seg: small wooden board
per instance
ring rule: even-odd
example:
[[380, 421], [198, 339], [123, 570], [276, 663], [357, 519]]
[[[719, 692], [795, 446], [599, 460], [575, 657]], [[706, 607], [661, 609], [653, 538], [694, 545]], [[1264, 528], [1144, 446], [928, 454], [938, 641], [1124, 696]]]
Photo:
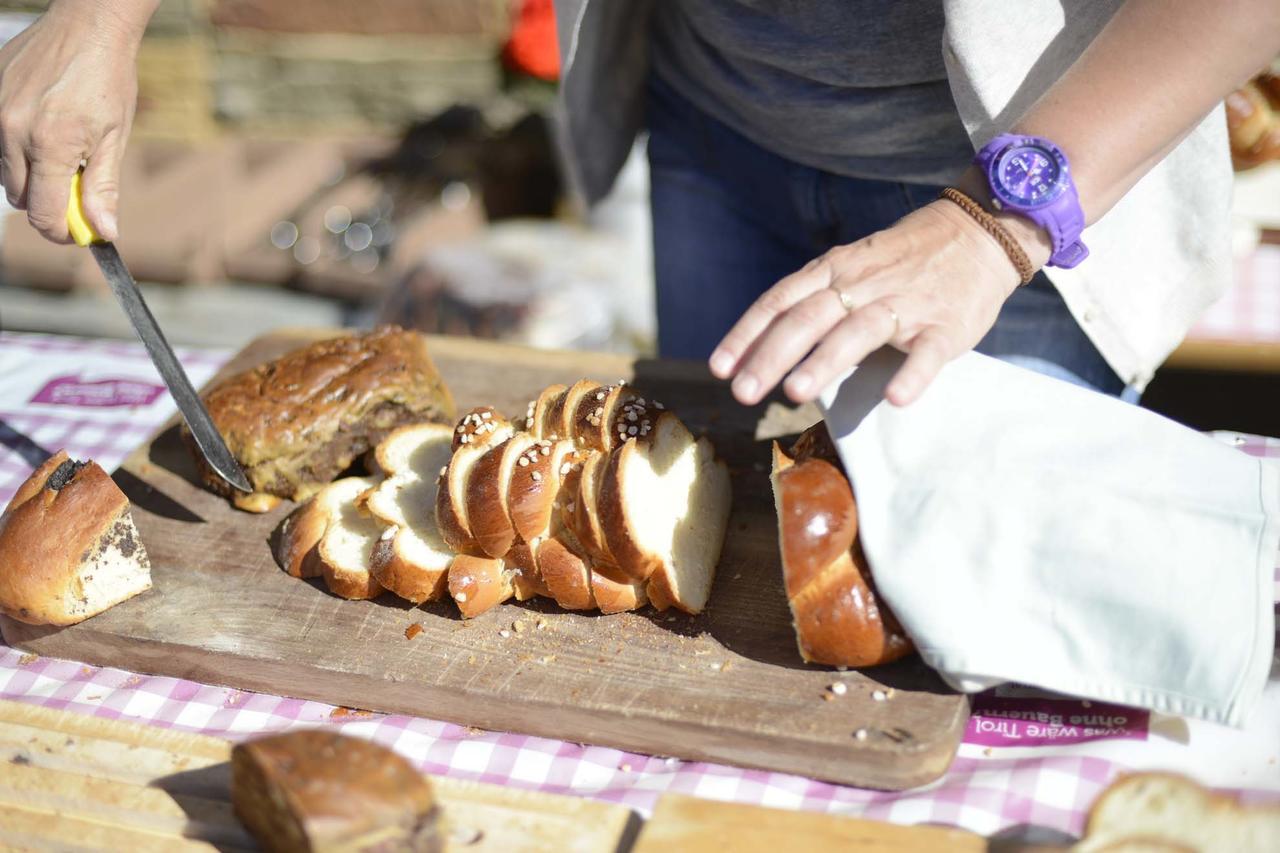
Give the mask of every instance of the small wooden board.
[[[0, 849], [97, 849], [123, 851], [220, 850], [259, 849], [235, 817], [230, 800], [230, 744], [220, 739], [0, 700]], [[498, 853], [519, 850], [576, 853], [611, 853], [628, 848], [640, 826], [639, 816], [624, 806], [493, 785], [432, 777], [431, 781], [442, 810], [448, 849]]]
[[[154, 590], [74, 627], [56, 630], [0, 620], [8, 644], [35, 653], [368, 709], [417, 715], [479, 727], [798, 774], [863, 787], [901, 790], [939, 777], [955, 755], [969, 707], [916, 658], [862, 673], [807, 666], [799, 659], [782, 584], [768, 471], [769, 436], [795, 432], [817, 418], [812, 410], [797, 414], [777, 405], [745, 410], [699, 364], [638, 360], [596, 353], [549, 352], [461, 339], [431, 338], [431, 352], [462, 409], [485, 403], [517, 416], [545, 385], [586, 377], [609, 382], [625, 377], [676, 412], [696, 431], [707, 431], [734, 474], [734, 503], [728, 538], [707, 612], [697, 617], [651, 609], [611, 616], [563, 611], [547, 600], [505, 604], [476, 619], [462, 622], [451, 601], [414, 608], [390, 595], [373, 602], [349, 602], [329, 595], [320, 583], [291, 579], [277, 568], [267, 543], [290, 507], [260, 516], [244, 513], [197, 485], [191, 461], [172, 426], [134, 453], [114, 476], [134, 503], [134, 515], [153, 564]], [[235, 371], [280, 354], [316, 334], [280, 333], [253, 343], [227, 367]], [[837, 679], [848, 684], [848, 693], [825, 701], [826, 688]], [[415, 622], [424, 629], [410, 641], [404, 632]]]

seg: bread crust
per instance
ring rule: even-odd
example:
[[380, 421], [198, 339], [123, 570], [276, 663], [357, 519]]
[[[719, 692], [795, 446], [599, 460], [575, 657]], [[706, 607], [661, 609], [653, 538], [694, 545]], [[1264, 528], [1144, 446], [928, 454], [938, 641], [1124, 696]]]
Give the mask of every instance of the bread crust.
[[509, 572], [501, 559], [468, 555], [457, 555], [450, 564], [448, 575], [448, 590], [464, 618], [471, 618], [480, 615], [510, 598], [514, 592]]
[[454, 400], [433, 364], [421, 334], [386, 325], [364, 335], [353, 335], [317, 342], [220, 381], [202, 395], [212, 418], [255, 489], [252, 495], [237, 493], [209, 467], [184, 429], [184, 433], [203, 483], [215, 493], [234, 498], [235, 506], [254, 512], [266, 511], [285, 498], [302, 501], [346, 469], [396, 427], [411, 422], [453, 420]]
[[562, 394], [555, 397], [547, 412], [545, 426], [550, 434], [541, 436], [545, 438], [557, 438], [574, 439], [576, 445], [581, 446], [582, 442], [574, 435], [575, 417], [579, 404], [583, 398], [600, 388], [599, 383], [585, 379], [577, 381]]
[[551, 416], [558, 401], [562, 404], [563, 397], [568, 387], [560, 384], [554, 384], [545, 388], [536, 399], [531, 422], [525, 427], [538, 438], [554, 440], [559, 437], [554, 435]]
[[0, 519], [0, 612], [23, 623], [63, 626], [78, 623], [106, 608], [74, 614], [67, 601], [83, 589], [82, 566], [105, 540], [129, 537], [121, 550], [135, 556], [141, 568], [150, 569], [143, 546], [122, 523], [128, 520], [129, 500], [101, 467], [90, 460], [55, 486], [50, 479], [65, 465], [64, 472], [74, 467], [66, 452], [61, 450], [45, 462], [21, 485]]
[[508, 506], [513, 527], [518, 538], [527, 542], [545, 534], [550, 524], [554, 505], [561, 488], [563, 467], [574, 453], [574, 443], [568, 440], [552, 442], [542, 438], [535, 447], [536, 451], [529, 454], [530, 464], [523, 466], [518, 465], [513, 469], [508, 491]]
[[293, 511], [282, 523], [281, 534], [278, 540], [276, 555], [277, 562], [286, 573], [297, 578], [319, 577], [322, 573], [319, 560], [318, 547], [330, 520], [328, 514], [319, 507], [313, 497]]

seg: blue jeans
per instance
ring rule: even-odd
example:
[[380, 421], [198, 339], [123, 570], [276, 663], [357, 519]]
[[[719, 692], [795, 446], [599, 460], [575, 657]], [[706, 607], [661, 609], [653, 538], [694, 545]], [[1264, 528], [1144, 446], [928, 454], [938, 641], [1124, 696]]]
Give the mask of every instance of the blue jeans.
[[[704, 359], [745, 311], [768, 287], [834, 246], [850, 243], [890, 226], [905, 215], [938, 197], [939, 187], [845, 177], [795, 163], [765, 150], [696, 108], [652, 75], [649, 82], [648, 119], [659, 348], [662, 356]], [[1042, 273], [1008, 298], [993, 328], [976, 347], [977, 351], [1102, 392], [1137, 400], [1080, 329], [1055, 288]]]

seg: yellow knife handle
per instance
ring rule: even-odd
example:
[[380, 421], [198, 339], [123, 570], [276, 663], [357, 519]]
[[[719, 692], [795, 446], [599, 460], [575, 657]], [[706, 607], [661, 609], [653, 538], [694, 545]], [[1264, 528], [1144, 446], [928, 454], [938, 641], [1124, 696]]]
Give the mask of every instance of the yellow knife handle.
[[71, 188], [67, 210], [67, 225], [71, 236], [77, 245], [84, 247], [96, 242], [102, 242], [102, 239], [84, 215], [81, 193], [81, 171], [77, 171], [72, 177]]

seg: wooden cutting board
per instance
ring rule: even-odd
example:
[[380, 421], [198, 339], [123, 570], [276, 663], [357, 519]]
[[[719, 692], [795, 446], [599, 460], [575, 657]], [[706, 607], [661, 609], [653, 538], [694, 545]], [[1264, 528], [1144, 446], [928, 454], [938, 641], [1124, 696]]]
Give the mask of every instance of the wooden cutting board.
[[[813, 411], [795, 413], [777, 405], [744, 409], [699, 365], [589, 353], [539, 351], [472, 340], [431, 338], [431, 350], [461, 409], [484, 403], [516, 416], [545, 385], [584, 377], [613, 382], [623, 376], [676, 412], [696, 431], [706, 430], [733, 471], [734, 501], [729, 533], [708, 609], [698, 617], [652, 610], [606, 616], [562, 611], [548, 600], [505, 604], [474, 620], [462, 621], [451, 601], [415, 608], [389, 594], [374, 602], [350, 602], [329, 595], [319, 582], [293, 580], [275, 565], [268, 542], [290, 507], [264, 515], [242, 513], [196, 484], [193, 466], [172, 425], [131, 455], [114, 477], [134, 503], [134, 515], [153, 564], [154, 590], [74, 627], [56, 630], [0, 620], [8, 644], [35, 653], [246, 689], [661, 755], [787, 772], [864, 787], [898, 789], [924, 784], [940, 776], [955, 755], [969, 707], [916, 658], [864, 672], [808, 666], [799, 659], [782, 584], [768, 471], [770, 434], [794, 433], [817, 418]], [[236, 371], [281, 353], [318, 333], [282, 332], [253, 343], [227, 366]], [[846, 694], [829, 697], [827, 688], [838, 680], [848, 685]], [[405, 630], [416, 622], [423, 629], [409, 640]]]

